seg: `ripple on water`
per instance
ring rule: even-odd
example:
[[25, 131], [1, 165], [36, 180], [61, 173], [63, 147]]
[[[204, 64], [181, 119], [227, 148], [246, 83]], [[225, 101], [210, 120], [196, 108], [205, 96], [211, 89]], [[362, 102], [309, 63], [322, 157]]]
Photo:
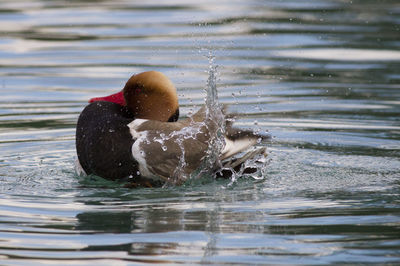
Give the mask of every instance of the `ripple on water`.
[[380, 62], [385, 61], [400, 61], [400, 52], [395, 50], [387, 50], [365, 49], [336, 49], [325, 49], [320, 48], [316, 49], [311, 49], [291, 50], [279, 51], [274, 54], [280, 57], [297, 58], [317, 60], [338, 61], [359, 61], [364, 63], [370, 61], [376, 61]]
[[[5, 1], [0, 2], [0, 239], [0, 258], [3, 264], [103, 264], [150, 263], [327, 264], [359, 263], [394, 264], [399, 262], [399, 122], [399, 54], [397, 1], [249, 1], [149, 1], [140, 4], [123, 0], [90, 2], [76, 1]], [[75, 157], [74, 137], [76, 119], [89, 98], [109, 94], [122, 88], [130, 74], [156, 69], [170, 77], [178, 88], [182, 117], [186, 117], [204, 103], [209, 63], [207, 56], [211, 49], [214, 55], [219, 74], [216, 81], [220, 102], [230, 104], [231, 111], [239, 113], [237, 126], [270, 132], [274, 139], [267, 146], [270, 154], [262, 179], [242, 178], [235, 181], [210, 179], [186, 184], [180, 187], [129, 190], [116, 183], [92, 177], [83, 180], [73, 172]]]

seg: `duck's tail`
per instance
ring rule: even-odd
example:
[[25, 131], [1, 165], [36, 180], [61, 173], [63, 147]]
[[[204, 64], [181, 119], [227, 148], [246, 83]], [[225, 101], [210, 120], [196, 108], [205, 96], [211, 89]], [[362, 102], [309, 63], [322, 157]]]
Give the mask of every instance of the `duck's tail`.
[[220, 159], [223, 160], [228, 158], [253, 146], [258, 143], [260, 143], [271, 139], [271, 135], [266, 132], [256, 132], [252, 130], [246, 130], [235, 128], [232, 126], [234, 119], [233, 115], [229, 115], [226, 121], [225, 142], [225, 146], [221, 153]]
[[250, 174], [257, 173], [258, 169], [257, 165], [253, 164], [250, 166], [246, 166], [245, 162], [252, 160], [256, 160], [260, 158], [265, 158], [267, 155], [265, 147], [261, 147], [254, 150], [249, 151], [241, 157], [237, 158], [232, 157], [222, 162], [222, 166], [221, 170], [216, 171], [216, 176], [224, 178], [231, 178], [234, 172], [244, 174]]
[[243, 167], [247, 161], [262, 157], [267, 157], [266, 147], [260, 147], [249, 151], [242, 156], [238, 157], [233, 157], [233, 156], [250, 148], [257, 144], [271, 139], [271, 135], [267, 132], [258, 132], [251, 130], [246, 130], [232, 127], [232, 125], [235, 119], [235, 114], [228, 114], [226, 117], [225, 140], [225, 146], [221, 154], [222, 170], [216, 172], [217, 177], [231, 178], [233, 172], [231, 171], [240, 172], [243, 174], [248, 174], [255, 173], [258, 169], [255, 167]]

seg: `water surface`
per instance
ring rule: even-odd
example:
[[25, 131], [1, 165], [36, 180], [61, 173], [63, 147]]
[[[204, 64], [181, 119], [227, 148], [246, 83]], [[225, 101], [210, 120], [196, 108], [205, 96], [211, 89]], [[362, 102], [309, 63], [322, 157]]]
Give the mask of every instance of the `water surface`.
[[[5, 0], [0, 3], [0, 258], [3, 265], [50, 264], [95, 264], [102, 265], [138, 263], [285, 264], [333, 264], [338, 263], [400, 264], [400, 25], [400, 4], [395, 0], [377, 1], [272, 1], [145, 1], [17, 1]], [[107, 95], [122, 88], [130, 74], [156, 69], [169, 76], [178, 88], [182, 116], [186, 116], [204, 103], [209, 64], [207, 56], [211, 50], [218, 68], [218, 90], [220, 102], [230, 104], [231, 110], [241, 113], [237, 126], [270, 131], [274, 141], [267, 143], [269, 161], [261, 179], [245, 178], [237, 180], [207, 180], [189, 183], [181, 187], [127, 190], [118, 184], [94, 178], [78, 178], [74, 171], [75, 149], [74, 144], [76, 119], [90, 97]]]

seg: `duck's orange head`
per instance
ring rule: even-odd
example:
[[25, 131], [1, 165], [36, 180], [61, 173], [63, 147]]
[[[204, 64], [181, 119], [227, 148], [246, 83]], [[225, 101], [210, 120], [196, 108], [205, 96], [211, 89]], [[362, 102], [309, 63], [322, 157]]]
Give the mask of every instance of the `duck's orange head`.
[[108, 101], [127, 106], [133, 113], [136, 118], [163, 121], [176, 121], [179, 116], [179, 107], [177, 93], [176, 89], [172, 82], [162, 73], [155, 71], [149, 71], [134, 75], [128, 80], [122, 91], [105, 97], [93, 98], [88, 102], [101, 101]]

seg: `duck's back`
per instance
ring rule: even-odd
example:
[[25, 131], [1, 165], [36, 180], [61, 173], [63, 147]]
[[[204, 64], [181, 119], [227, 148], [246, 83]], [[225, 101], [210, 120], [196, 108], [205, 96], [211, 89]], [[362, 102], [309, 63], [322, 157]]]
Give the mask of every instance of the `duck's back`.
[[105, 178], [114, 180], [124, 178], [129, 176], [136, 177], [138, 174], [138, 168], [137, 163], [133, 158], [131, 148], [134, 142], [127, 126], [134, 118], [132, 114], [126, 107], [110, 102], [101, 101], [99, 102], [94, 102], [85, 107], [78, 119], [76, 133], [76, 148], [79, 161], [86, 174], [94, 174]]

